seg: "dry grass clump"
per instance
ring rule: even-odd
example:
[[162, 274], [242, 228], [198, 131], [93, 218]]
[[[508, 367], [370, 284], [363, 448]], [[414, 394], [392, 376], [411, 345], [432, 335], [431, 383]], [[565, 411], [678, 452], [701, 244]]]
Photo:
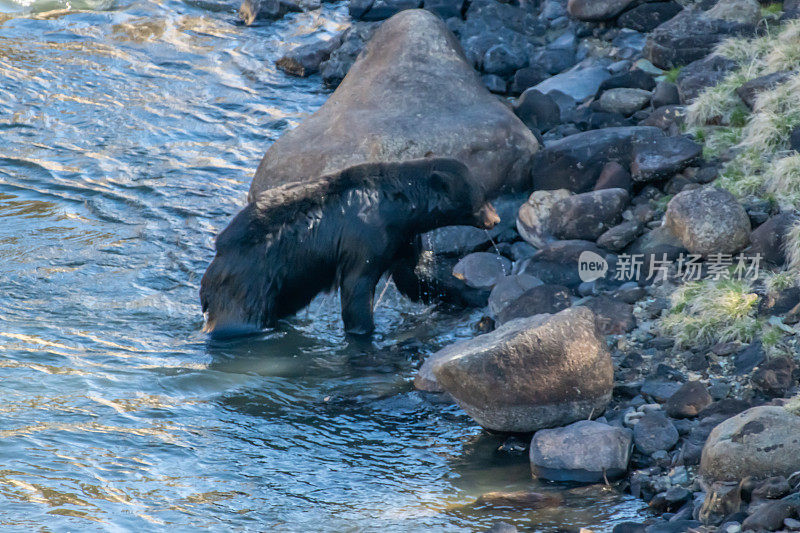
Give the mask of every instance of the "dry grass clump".
[[678, 347], [687, 347], [691, 345], [707, 346], [719, 342], [737, 341], [750, 342], [760, 331], [761, 323], [756, 316], [758, 295], [753, 292], [749, 282], [738, 280], [705, 280], [688, 283], [677, 289], [671, 298], [671, 307], [667, 314], [660, 319], [659, 328], [665, 334], [673, 337]]
[[773, 159], [766, 167], [763, 173], [765, 189], [775, 200], [782, 210], [791, 210], [800, 204], [800, 154], [794, 152], [785, 157]]

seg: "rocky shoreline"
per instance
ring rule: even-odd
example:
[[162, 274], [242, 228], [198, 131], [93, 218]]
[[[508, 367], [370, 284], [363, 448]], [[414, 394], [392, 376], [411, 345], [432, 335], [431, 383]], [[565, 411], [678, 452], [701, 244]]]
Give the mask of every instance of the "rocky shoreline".
[[[440, 228], [422, 236], [422, 259], [415, 269], [445, 301], [486, 309], [474, 338], [445, 348], [425, 361], [414, 382], [420, 391], [448, 395], [485, 429], [512, 434], [504, 449], [529, 453], [533, 475], [542, 479], [607, 484], [646, 500], [656, 516], [643, 524], [619, 523], [614, 532], [745, 531], [800, 531], [800, 417], [797, 324], [800, 319], [800, 232], [795, 205], [773, 186], [743, 190], [729, 185], [744, 147], [740, 137], [756, 126], [771, 90], [796, 83], [800, 66], [800, 33], [794, 31], [800, 3], [790, 0], [781, 5], [745, 0], [662, 1], [608, 0], [552, 0], [505, 3], [494, 0], [352, 0], [348, 6], [354, 24], [339, 36], [291, 50], [276, 65], [293, 76], [319, 74], [328, 88], [338, 87], [382, 21], [402, 11], [421, 7], [439, 16], [460, 41], [467, 62], [479, 72], [484, 85], [518, 117], [541, 144], [530, 162], [530, 183], [494, 200], [502, 222], [490, 231], [464, 226]], [[733, 79], [739, 66], [720, 48], [772, 39], [781, 28], [797, 43], [798, 56], [782, 58], [782, 70]], [[781, 162], [800, 151], [800, 117], [786, 113], [772, 151]], [[257, 3], [246, 0], [241, 11], [246, 21], [314, 8], [313, 4], [285, 0]], [[482, 498], [515, 506], [559, 505], [558, 500], [537, 494], [492, 494]], [[708, 110], [712, 95], [727, 83], [734, 102], [720, 111]], [[723, 135], [740, 136], [718, 148]], [[514, 531], [513, 526], [498, 524], [493, 531]]]

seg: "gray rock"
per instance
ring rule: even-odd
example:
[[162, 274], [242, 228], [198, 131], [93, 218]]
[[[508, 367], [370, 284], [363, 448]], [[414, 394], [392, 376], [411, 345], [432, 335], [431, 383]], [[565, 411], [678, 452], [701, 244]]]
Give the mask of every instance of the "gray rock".
[[604, 410], [610, 400], [613, 384], [613, 367], [604, 342], [597, 334], [592, 312], [584, 307], [574, 307], [553, 315], [542, 315], [511, 321], [492, 332], [446, 347], [447, 354], [432, 368], [439, 384], [454, 397], [462, 408], [482, 426], [490, 430], [513, 432], [531, 432], [556, 425], [585, 419]]
[[796, 509], [788, 503], [783, 501], [777, 501], [773, 502], [767, 502], [757, 506], [750, 516], [747, 517], [742, 524], [742, 531], [774, 531], [783, 530], [785, 520], [797, 516]]
[[682, 102], [687, 104], [691, 102], [705, 89], [716, 85], [726, 77], [728, 73], [737, 67], [737, 62], [719, 55], [713, 54], [693, 62], [683, 67], [680, 72], [676, 81], [678, 89]]
[[[578, 240], [564, 240], [548, 243], [543, 246], [530, 258], [515, 266], [518, 273], [526, 273], [537, 277], [547, 284], [562, 285], [569, 287], [577, 287], [582, 281], [579, 276], [578, 263], [581, 254], [588, 251], [609, 259], [603, 250], [590, 241]], [[609, 273], [613, 275], [615, 265], [613, 258], [609, 263]]]
[[[354, 4], [350, 4], [350, 14], [355, 18], [368, 21], [378, 21], [386, 19], [404, 10], [419, 8], [421, 4], [420, 0], [369, 0], [363, 3], [359, 2], [359, 7], [354, 10]], [[368, 5], [367, 10], [364, 9], [363, 5]]]
[[488, 305], [491, 316], [496, 317], [510, 304], [516, 300], [524, 293], [528, 290], [543, 284], [541, 280], [532, 276], [525, 274], [518, 274], [505, 277], [499, 281], [493, 288], [489, 298]]
[[650, 101], [651, 97], [651, 93], [645, 90], [633, 88], [617, 88], [604, 91], [599, 100], [599, 106], [604, 111], [612, 113], [619, 113], [623, 115], [628, 116], [645, 107]]
[[759, 4], [756, 0], [718, 0], [714, 6], [706, 12], [706, 16], [715, 19], [719, 19], [731, 22], [737, 22], [752, 25], [756, 25], [761, 18], [761, 8]]
[[703, 449], [700, 470], [705, 479], [712, 481], [737, 481], [749, 476], [760, 479], [778, 475], [787, 477], [800, 469], [800, 417], [789, 412], [782, 407], [769, 406], [753, 407], [724, 421], [713, 429]]
[[294, 76], [305, 77], [310, 75], [319, 71], [320, 65], [325, 61], [329, 59], [331, 53], [342, 44], [342, 36], [338, 35], [330, 39], [319, 41], [297, 47], [289, 51], [276, 62], [276, 66], [280, 69]]
[[603, 21], [611, 19], [615, 17], [634, 3], [634, 0], [569, 0], [567, 9], [570, 15], [578, 20], [589, 21]]
[[733, 254], [741, 250], [748, 244], [750, 231], [750, 221], [744, 209], [736, 200], [730, 192], [712, 187], [684, 191], [674, 196], [668, 205], [665, 217], [665, 227], [680, 240], [691, 253], [707, 256], [711, 254]]
[[657, 27], [650, 35], [644, 51], [644, 57], [648, 59], [656, 66], [663, 69], [668, 69], [685, 65], [707, 56], [720, 41], [729, 36], [750, 35], [756, 31], [753, 25], [710, 18], [697, 9], [685, 9], [674, 17]]
[[621, 27], [629, 28], [644, 33], [649, 33], [661, 24], [666, 22], [675, 16], [683, 9], [681, 5], [673, 1], [665, 1], [667, 2], [645, 3], [637, 6], [622, 14], [616, 22]]
[[642, 225], [637, 221], [631, 219], [609, 229], [597, 238], [597, 244], [601, 247], [614, 252], [619, 252], [625, 248], [635, 240], [642, 231]]
[[650, 455], [660, 450], [668, 451], [672, 449], [678, 441], [679, 435], [677, 430], [672, 422], [661, 411], [653, 411], [644, 415], [634, 427], [633, 435], [635, 447], [643, 454]]
[[800, 126], [794, 128], [789, 137], [789, 145], [790, 149], [800, 153]]
[[577, 101], [582, 101], [596, 94], [601, 84], [611, 76], [611, 75], [605, 67], [597, 66], [585, 68], [578, 68], [553, 76], [538, 84], [534, 87], [539, 91], [546, 94], [554, 91], [558, 91], [567, 95]]
[[481, 77], [484, 84], [490, 92], [497, 94], [505, 94], [507, 90], [507, 84], [505, 80], [501, 77], [493, 74], [488, 74]]
[[649, 126], [656, 127], [670, 134], [677, 134], [680, 130], [680, 126], [684, 121], [686, 114], [686, 107], [678, 105], [668, 105], [656, 109], [644, 120], [639, 123], [640, 126]]
[[537, 90], [532, 88], [524, 91], [517, 102], [514, 106], [514, 112], [530, 129], [537, 129], [544, 133], [558, 124], [561, 119], [561, 115], [560, 108], [552, 97]]
[[457, 278], [465, 282], [468, 286], [478, 289], [489, 290], [493, 287], [502, 279], [511, 273], [511, 262], [506, 258], [494, 253], [484, 252], [477, 252], [468, 255], [461, 259], [456, 265], [453, 270], [453, 275]]
[[508, 303], [497, 315], [497, 323], [501, 325], [516, 319], [529, 317], [541, 314], [554, 314], [570, 307], [572, 303], [569, 290], [565, 287], [560, 285], [541, 284], [526, 290], [516, 298]]
[[751, 232], [750, 237], [750, 245], [745, 249], [745, 253], [749, 255], [760, 254], [761, 258], [768, 263], [778, 266], [782, 266], [786, 262], [785, 247], [787, 232], [797, 219], [796, 215], [792, 213], [782, 213], [770, 218]]
[[636, 322], [633, 312], [632, 305], [601, 295], [590, 299], [583, 304], [594, 312], [595, 316], [595, 321], [599, 332], [603, 335], [621, 335], [631, 331], [636, 326]]
[[695, 417], [704, 409], [712, 403], [712, 398], [705, 386], [701, 383], [696, 381], [690, 381], [681, 386], [676, 393], [671, 396], [665, 405], [665, 410], [668, 416], [675, 418], [684, 418]]
[[658, 83], [653, 93], [652, 104], [654, 108], [671, 105], [677, 105], [681, 103], [679, 91], [676, 84], [668, 81], [663, 81]]
[[590, 420], [583, 420], [561, 428], [540, 430], [534, 434], [530, 447], [531, 468], [535, 477], [560, 481], [599, 482], [616, 479], [625, 474], [630, 456], [632, 436], [630, 430]]
[[631, 166], [631, 173], [635, 181], [648, 181], [667, 178], [681, 171], [699, 158], [702, 153], [702, 146], [688, 138], [683, 136], [676, 137], [658, 137], [643, 141], [637, 141], [634, 145]]
[[367, 42], [380, 24], [376, 22], [354, 24], [344, 32], [341, 46], [331, 52], [329, 59], [320, 63], [320, 73], [326, 86], [330, 88], [336, 88], [344, 78]]
[[604, 189], [574, 195], [558, 200], [551, 207], [547, 225], [557, 239], [575, 239], [592, 240], [596, 239], [619, 220], [622, 212], [629, 203], [628, 193], [623, 189]]
[[521, 69], [516, 72], [511, 83], [510, 92], [513, 94], [521, 94], [527, 89], [533, 87], [548, 78], [548, 74], [538, 66], [529, 66]]
[[632, 186], [632, 179], [629, 172], [616, 161], [610, 161], [604, 165], [595, 185], [594, 190], [618, 188], [624, 189], [630, 193]]
[[771, 89], [789, 80], [789, 79], [797, 73], [786, 71], [781, 71], [756, 78], [745, 83], [736, 89], [736, 93], [749, 108], [753, 109], [757, 96], [763, 92]]
[[615, 161], [624, 166], [630, 165], [632, 156], [632, 144], [638, 140], [650, 140], [664, 136], [663, 132], [657, 128], [647, 127], [613, 127], [600, 130], [594, 130], [572, 135], [550, 143], [533, 158], [532, 171], [533, 189], [566, 189], [576, 192], [584, 192], [592, 189], [605, 165], [610, 161]]
[[256, 20], [261, 20], [278, 19], [291, 12], [299, 12], [311, 10], [319, 8], [320, 4], [319, 0], [243, 0], [238, 12], [239, 16], [246, 25], [250, 25]]
[[507, 76], [526, 66], [529, 59], [518, 49], [503, 43], [499, 43], [489, 48], [484, 55], [482, 63], [483, 71], [491, 74], [495, 74], [501, 76]]
[[550, 224], [550, 211], [555, 203], [570, 196], [570, 192], [564, 189], [546, 190], [533, 192], [527, 201], [520, 207], [516, 221], [516, 228], [522, 238], [537, 248], [541, 248], [553, 239]]
[[[471, 66], [464, 60], [459, 43], [438, 17], [424, 10], [405, 10], [382, 24], [350, 70], [346, 78], [320, 109], [269, 147], [256, 172], [250, 191], [262, 191], [278, 185], [306, 181], [367, 161], [395, 161], [446, 154], [462, 161], [474, 173], [483, 177], [487, 192], [528, 183], [531, 158], [538, 148], [538, 143], [528, 128], [503, 104], [485, 88]], [[416, 53], [421, 49], [429, 50], [428, 55]]]

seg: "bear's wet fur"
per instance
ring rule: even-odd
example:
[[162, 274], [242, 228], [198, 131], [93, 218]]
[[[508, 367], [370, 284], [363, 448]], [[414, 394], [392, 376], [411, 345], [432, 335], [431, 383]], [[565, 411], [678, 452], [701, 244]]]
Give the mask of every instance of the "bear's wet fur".
[[463, 224], [490, 227], [499, 220], [491, 205], [484, 202], [485, 191], [462, 162], [447, 158], [426, 158], [396, 163], [364, 163], [314, 181], [287, 184], [259, 192], [219, 235], [216, 242], [216, 255], [201, 281], [200, 297], [206, 320], [206, 331], [221, 336], [241, 333], [274, 325], [277, 320], [292, 315], [307, 305], [318, 293], [340, 288], [343, 321], [348, 334], [369, 334], [373, 329], [373, 297], [378, 278], [410, 249], [409, 244], [416, 235], [441, 226]]

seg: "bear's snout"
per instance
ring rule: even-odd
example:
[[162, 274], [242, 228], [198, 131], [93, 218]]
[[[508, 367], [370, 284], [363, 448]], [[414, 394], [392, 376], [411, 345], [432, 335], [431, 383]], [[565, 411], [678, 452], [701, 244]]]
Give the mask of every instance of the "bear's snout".
[[476, 215], [478, 226], [485, 229], [493, 229], [501, 220], [498, 214], [492, 204], [487, 202], [479, 210]]

